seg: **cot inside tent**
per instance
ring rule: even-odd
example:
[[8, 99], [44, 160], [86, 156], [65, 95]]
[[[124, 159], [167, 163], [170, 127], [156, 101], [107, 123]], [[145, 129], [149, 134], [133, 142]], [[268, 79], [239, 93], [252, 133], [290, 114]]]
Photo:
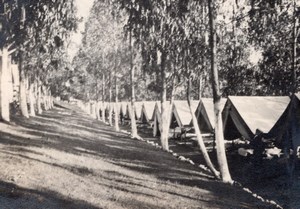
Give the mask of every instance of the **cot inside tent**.
[[[172, 108], [171, 125], [170, 123], [171, 128], [182, 127], [191, 125], [192, 117], [191, 112], [190, 114], [189, 106], [187, 101], [174, 101]], [[191, 107], [194, 114], [196, 110], [199, 103], [199, 100], [192, 100], [191, 103]]]
[[266, 97], [254, 96], [250, 97], [244, 96], [230, 96], [227, 101], [223, 111], [224, 133], [225, 139], [232, 140], [243, 136], [244, 138], [249, 140], [253, 138], [257, 131], [266, 134], [268, 134], [286, 109], [290, 101], [290, 97]]
[[[214, 110], [214, 106], [213, 99], [211, 98], [202, 98], [200, 101], [196, 111], [196, 115], [198, 123], [201, 133], [205, 134], [214, 132], [215, 121]], [[226, 99], [225, 98], [222, 98], [220, 104], [221, 102], [221, 109], [222, 111], [225, 105], [226, 101]]]
[[158, 102], [154, 101], [147, 101], [143, 103], [141, 113], [141, 122], [146, 123], [148, 123], [153, 120], [153, 114], [154, 116], [153, 112], [154, 114], [155, 104]]

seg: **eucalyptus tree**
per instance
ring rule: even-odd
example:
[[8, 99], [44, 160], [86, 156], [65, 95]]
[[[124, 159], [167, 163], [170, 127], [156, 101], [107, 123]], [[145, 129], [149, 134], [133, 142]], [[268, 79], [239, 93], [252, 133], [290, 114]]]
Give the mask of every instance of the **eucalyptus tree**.
[[207, 75], [208, 67], [206, 63], [207, 58], [206, 55], [208, 51], [208, 47], [206, 43], [206, 36], [208, 29], [208, 24], [204, 21], [203, 17], [207, 15], [205, 10], [206, 4], [203, 2], [191, 2], [187, 4], [178, 5], [177, 13], [175, 21], [172, 24], [176, 35], [177, 33], [176, 43], [177, 51], [173, 51], [180, 56], [178, 60], [176, 60], [180, 67], [177, 71], [178, 77], [185, 81], [187, 87], [186, 92], [186, 96], [194, 128], [197, 138], [198, 144], [207, 165], [216, 178], [220, 178], [220, 172], [215, 167], [211, 161], [204, 143], [195, 113], [192, 109], [191, 104], [192, 95], [197, 98], [201, 96], [199, 90], [193, 93], [193, 83], [196, 83], [197, 88], [199, 88], [199, 77]]
[[215, 123], [215, 133], [217, 149], [217, 155], [221, 176], [223, 182], [227, 182], [231, 183], [232, 181], [231, 176], [229, 172], [225, 149], [223, 129], [222, 118], [221, 102], [221, 97], [219, 84], [218, 73], [216, 58], [216, 48], [217, 46], [215, 21], [216, 19], [216, 5], [214, 1], [208, 0], [208, 6], [209, 32], [210, 40], [209, 38], [210, 54], [210, 62], [212, 79], [213, 99], [214, 103]]
[[[61, 43], [64, 38], [68, 37], [68, 33], [76, 28], [76, 19], [74, 13], [74, 6], [73, 1], [35, 1], [35, 2], [27, 0], [19, 1], [8, 1], [4, 0], [1, 5], [1, 23], [2, 27], [1, 36], [1, 42], [2, 60], [7, 64], [7, 58], [9, 53], [14, 53], [18, 56], [15, 56], [19, 63], [20, 73], [20, 95], [21, 109], [24, 116], [28, 117], [27, 105], [25, 95], [24, 83], [26, 79], [26, 73], [23, 61], [24, 59], [24, 51], [30, 52], [35, 47], [37, 47], [37, 43], [41, 43], [40, 46], [49, 47], [48, 41], [57, 43]], [[4, 104], [3, 94], [0, 94], [1, 105], [1, 115], [3, 120], [9, 121], [9, 117], [7, 104]], [[6, 67], [8, 66], [2, 66], [2, 72], [7, 72]], [[6, 73], [2, 73], [1, 81], [1, 87], [3, 84], [3, 76]], [[3, 93], [3, 87], [0, 92]]]
[[[97, 91], [97, 95], [100, 95], [100, 88], [98, 88], [98, 83], [102, 82], [102, 102], [105, 102], [107, 89], [108, 90], [109, 110], [109, 124], [113, 126], [112, 109], [113, 95], [114, 97], [115, 105], [118, 106], [119, 86], [118, 80], [124, 74], [120, 68], [122, 61], [120, 54], [125, 47], [123, 41], [124, 40], [123, 25], [124, 15], [118, 11], [116, 5], [113, 1], [99, 0], [100, 1], [95, 1], [90, 13], [90, 15], [86, 24], [82, 44], [82, 52], [88, 61], [85, 63], [89, 74], [93, 75]], [[115, 129], [119, 131], [118, 108], [114, 108], [115, 112]], [[103, 106], [102, 113], [105, 113], [104, 104]], [[106, 87], [106, 83], [109, 83], [108, 88]], [[104, 115], [102, 114], [103, 118], [101, 119], [105, 120]], [[99, 97], [96, 98], [98, 101]]]
[[299, 23], [300, 9], [300, 5], [299, 1], [295, 0], [272, 1], [268, 0], [264, 1], [259, 1], [253, 0], [250, 5], [248, 22], [249, 26], [249, 41], [262, 51], [262, 59], [259, 65], [259, 71], [256, 72], [255, 77], [257, 83], [261, 86], [264, 91], [260, 93], [270, 95], [274, 94], [279, 95], [287, 95], [300, 89], [298, 81], [299, 75], [299, 56], [296, 51], [299, 51], [299, 34], [300, 28]]
[[[300, 2], [296, 0], [292, 0], [272, 1], [268, 0], [260, 2], [255, 0], [250, 3], [249, 20], [249, 40], [262, 49], [262, 60], [259, 66], [259, 70], [256, 75], [257, 82], [262, 86], [263, 92], [265, 94], [288, 95], [295, 93], [300, 90], [299, 81], [299, 66], [300, 62], [299, 59], [300, 27], [299, 23], [300, 19]], [[296, 128], [292, 128], [288, 133], [282, 132], [277, 138], [277, 142], [282, 148], [285, 156], [287, 160], [286, 165], [287, 173], [291, 176], [287, 181], [294, 180], [294, 172], [296, 164], [297, 155], [297, 151], [294, 144], [294, 138], [297, 138]], [[291, 107], [287, 114], [290, 119], [294, 113], [293, 113]], [[288, 129], [289, 123], [284, 124], [285, 129]]]
[[129, 16], [126, 27], [130, 40], [134, 37], [134, 39], [138, 45], [142, 55], [143, 63], [143, 68], [147, 70], [151, 74], [156, 74], [159, 83], [161, 104], [161, 113], [162, 117], [161, 126], [161, 143], [164, 150], [169, 150], [168, 142], [169, 118], [168, 120], [169, 111], [167, 107], [167, 100], [168, 82], [172, 76], [172, 72], [169, 63], [171, 56], [169, 52], [172, 42], [171, 29], [168, 24], [172, 21], [173, 10], [177, 1], [164, 0], [162, 1], [132, 1], [128, 0], [122, 1], [120, 0], [121, 9], [125, 10]]

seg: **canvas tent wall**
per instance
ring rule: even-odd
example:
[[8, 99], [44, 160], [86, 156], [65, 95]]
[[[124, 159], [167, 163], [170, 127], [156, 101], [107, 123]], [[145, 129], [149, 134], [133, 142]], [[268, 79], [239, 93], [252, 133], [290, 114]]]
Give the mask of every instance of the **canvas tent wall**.
[[[172, 108], [172, 113], [171, 111], [172, 116], [171, 120], [171, 124], [170, 124], [172, 128], [180, 127], [181, 128], [188, 126], [191, 126], [192, 118], [192, 116], [190, 112], [189, 106], [187, 101], [174, 101]], [[191, 101], [191, 107], [194, 114], [196, 110], [199, 103], [199, 100], [195, 100]]]
[[142, 106], [141, 115], [140, 121], [143, 123], [151, 123], [149, 122], [153, 121], [154, 115], [155, 103], [156, 105], [157, 101], [145, 101]]
[[109, 115], [109, 109], [111, 108], [111, 104], [109, 102], [105, 102], [104, 104], [105, 116], [107, 119]]
[[250, 97], [244, 96], [229, 96], [224, 108], [223, 113], [224, 136], [226, 140], [231, 140], [243, 137], [248, 140], [252, 140], [257, 131], [258, 131], [266, 135], [270, 134], [274, 125], [275, 125], [286, 109], [290, 101], [290, 97], [264, 97], [254, 96]]
[[135, 102], [135, 115], [137, 120], [140, 120], [141, 116], [142, 109], [143, 103], [144, 102]]
[[[142, 107], [143, 102], [135, 102], [134, 111], [135, 119], [137, 120], [141, 117], [141, 113]], [[131, 119], [131, 103], [129, 102], [127, 103], [126, 112], [126, 119]]]
[[[288, 150], [293, 149], [291, 150], [297, 151], [300, 147], [300, 94], [294, 94], [291, 98], [291, 100], [287, 108], [274, 126], [271, 131], [272, 136], [277, 138], [276, 139], [276, 145], [280, 147], [280, 148], [284, 148], [284, 146]], [[277, 133], [276, 135], [272, 133]]]
[[106, 113], [107, 103], [105, 102], [101, 102], [103, 101], [99, 102], [99, 104], [100, 110], [99, 108], [100, 115], [102, 118], [102, 114], [103, 108]]
[[[200, 101], [196, 110], [196, 115], [199, 127], [202, 134], [210, 134], [214, 132], [215, 120], [214, 106], [213, 99], [211, 98], [202, 98]], [[221, 100], [221, 110], [223, 110], [227, 99], [223, 98]]]

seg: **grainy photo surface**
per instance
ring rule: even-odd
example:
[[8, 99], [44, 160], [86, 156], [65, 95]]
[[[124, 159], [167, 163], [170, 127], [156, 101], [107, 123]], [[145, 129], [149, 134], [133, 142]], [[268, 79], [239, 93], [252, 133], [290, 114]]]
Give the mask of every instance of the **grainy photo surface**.
[[181, 209], [256, 209], [300, 209], [300, 8], [300, 0], [62, 0], [0, 0], [0, 209], [140, 209], [144, 208]]

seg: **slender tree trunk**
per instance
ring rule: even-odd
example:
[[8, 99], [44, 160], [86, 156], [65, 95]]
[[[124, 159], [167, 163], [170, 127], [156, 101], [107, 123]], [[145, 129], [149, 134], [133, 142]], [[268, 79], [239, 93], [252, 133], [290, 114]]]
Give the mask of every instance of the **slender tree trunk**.
[[95, 105], [96, 105], [95, 101], [90, 100], [90, 114], [91, 112], [90, 116], [91, 115], [93, 119], [96, 119], [96, 110]]
[[29, 90], [29, 100], [30, 108], [29, 115], [33, 117], [37, 115], [35, 113], [35, 109], [34, 105], [35, 103], [34, 92], [34, 84], [32, 83], [30, 83]]
[[97, 100], [95, 110], [96, 108], [96, 116], [97, 120], [98, 120], [102, 119], [100, 117], [100, 106], [99, 102], [100, 104], [99, 100]]
[[109, 76], [109, 125], [112, 126], [113, 126], [112, 119], [112, 111], [113, 107], [112, 104], [113, 106], [112, 101], [112, 84], [113, 86], [112, 81], [112, 74], [110, 71]]
[[50, 100], [49, 97], [50, 99], [50, 95], [49, 92], [50, 94], [49, 88], [49, 86], [46, 90], [46, 93], [47, 97], [46, 97], [48, 109], [49, 111], [51, 108]]
[[119, 109], [118, 94], [118, 89], [117, 78], [115, 78], [115, 94], [116, 92], [115, 101], [115, 109], [114, 107], [115, 111], [114, 111], [115, 113], [115, 129], [116, 131], [120, 131], [119, 124]]
[[25, 76], [25, 72], [23, 71], [21, 67], [19, 67], [20, 71], [19, 93], [20, 107], [22, 116], [26, 117], [24, 118], [29, 118], [28, 108], [27, 101], [27, 97], [26, 93], [27, 91], [26, 84], [26, 80], [27, 80]]
[[97, 78], [96, 85], [97, 99], [95, 105], [96, 119], [98, 120], [102, 119], [100, 117], [100, 111], [99, 113], [100, 109], [99, 105], [100, 107], [99, 102], [99, 92], [100, 94], [98, 87], [98, 80]]
[[166, 80], [165, 63], [165, 52], [161, 52], [161, 61], [160, 65], [161, 69], [161, 80], [162, 84], [161, 99], [161, 142], [163, 150], [169, 150], [168, 139], [169, 132], [169, 127], [168, 120], [169, 122], [168, 116], [169, 118], [168, 112], [169, 112], [168, 108], [172, 108], [167, 106], [167, 84]]
[[41, 102], [42, 104], [42, 96], [41, 83], [39, 79], [38, 78], [37, 85], [37, 110], [38, 114], [42, 114], [42, 111], [43, 113]]
[[203, 78], [201, 77], [203, 77], [201, 73], [199, 76], [199, 85], [198, 94], [198, 98], [200, 101], [202, 96], [203, 82]]
[[192, 109], [191, 104], [191, 97], [190, 99], [191, 91], [191, 85], [192, 87], [191, 81], [191, 77], [189, 77], [188, 81], [187, 100], [189, 107], [190, 112], [192, 116], [192, 120], [195, 131], [197, 137], [197, 141], [200, 149], [202, 153], [206, 163], [208, 167], [212, 172], [216, 178], [220, 178], [220, 174], [215, 168], [212, 162], [211, 161], [204, 143], [201, 133], [196, 116]]
[[[293, 182], [294, 180], [294, 175], [295, 165], [297, 157], [297, 148], [294, 144], [294, 139], [297, 135], [297, 129], [295, 126], [297, 123], [292, 115], [292, 111], [296, 108], [290, 108], [288, 114], [288, 118], [292, 118], [291, 123], [290, 121], [291, 131], [291, 135], [288, 140], [292, 140], [292, 147], [288, 147], [287, 152], [284, 153], [287, 157], [288, 161], [286, 166], [287, 168], [287, 172], [289, 175], [289, 182]], [[297, 30], [298, 26], [298, 20], [296, 8], [296, 2], [297, 1], [293, 0], [293, 20], [292, 37], [293, 41], [292, 48], [292, 73], [293, 77], [292, 84], [292, 94], [296, 94], [298, 85], [297, 82], [297, 46], [298, 34]], [[292, 148], [293, 152], [291, 156], [289, 150]]]
[[292, 85], [293, 83], [292, 89], [292, 93], [295, 93], [297, 90], [297, 70], [296, 66], [297, 62], [297, 44], [298, 36], [297, 31], [299, 20], [296, 13], [296, 1], [294, 0], [293, 3], [294, 12], [293, 13], [293, 29], [292, 34], [293, 42], [292, 47], [293, 45], [292, 54], [292, 66], [293, 80]]
[[175, 77], [176, 67], [175, 69], [176, 62], [174, 65], [174, 74], [172, 78], [171, 91], [170, 101], [169, 106], [168, 105], [166, 116], [167, 114], [167, 120], [166, 124], [169, 124], [165, 127], [167, 128], [165, 131], [167, 139], [168, 141], [168, 136], [170, 129], [171, 117], [171, 113], [174, 101], [175, 91], [176, 93], [175, 82]]
[[135, 90], [134, 75], [135, 71], [134, 73], [133, 58], [132, 40], [132, 31], [130, 31], [129, 36], [129, 42], [130, 60], [130, 72], [131, 96], [131, 132], [133, 138], [134, 138], [138, 137], [136, 121], [135, 116]]
[[209, 20], [210, 38], [211, 60], [212, 85], [213, 93], [214, 106], [215, 118], [215, 132], [217, 152], [217, 156], [220, 170], [221, 174], [222, 181], [228, 183], [232, 183], [232, 181], [228, 166], [225, 147], [223, 131], [223, 127], [221, 111], [221, 96], [219, 90], [218, 70], [217, 70], [215, 57], [216, 55], [216, 39], [215, 22], [214, 24], [215, 18], [215, 8], [214, 4], [212, 0], [208, 0]]
[[115, 56], [115, 109], [114, 107], [115, 111], [115, 129], [116, 131], [120, 131], [119, 124], [119, 105], [118, 96], [119, 92], [118, 90], [117, 75], [117, 70], [116, 55]]
[[0, 73], [0, 116], [3, 121], [8, 122], [10, 121], [10, 117], [9, 98], [9, 93], [6, 88], [7, 88], [8, 82], [9, 73], [8, 66], [9, 59], [8, 50], [7, 48], [3, 47], [1, 51], [2, 56], [1, 54]]
[[42, 88], [43, 96], [42, 101], [44, 110], [47, 111], [48, 109], [47, 98], [47, 94], [45, 86], [43, 84]]
[[52, 109], [53, 107], [53, 103], [52, 96], [50, 88], [50, 86], [47, 91], [48, 93], [48, 98], [49, 108]]
[[48, 98], [46, 87], [44, 86], [42, 86], [43, 94], [44, 92], [43, 99], [44, 109], [45, 111], [49, 110], [48, 101], [47, 96]]
[[105, 76], [103, 73], [102, 78], [102, 111], [101, 109], [102, 115], [102, 121], [105, 122]]

